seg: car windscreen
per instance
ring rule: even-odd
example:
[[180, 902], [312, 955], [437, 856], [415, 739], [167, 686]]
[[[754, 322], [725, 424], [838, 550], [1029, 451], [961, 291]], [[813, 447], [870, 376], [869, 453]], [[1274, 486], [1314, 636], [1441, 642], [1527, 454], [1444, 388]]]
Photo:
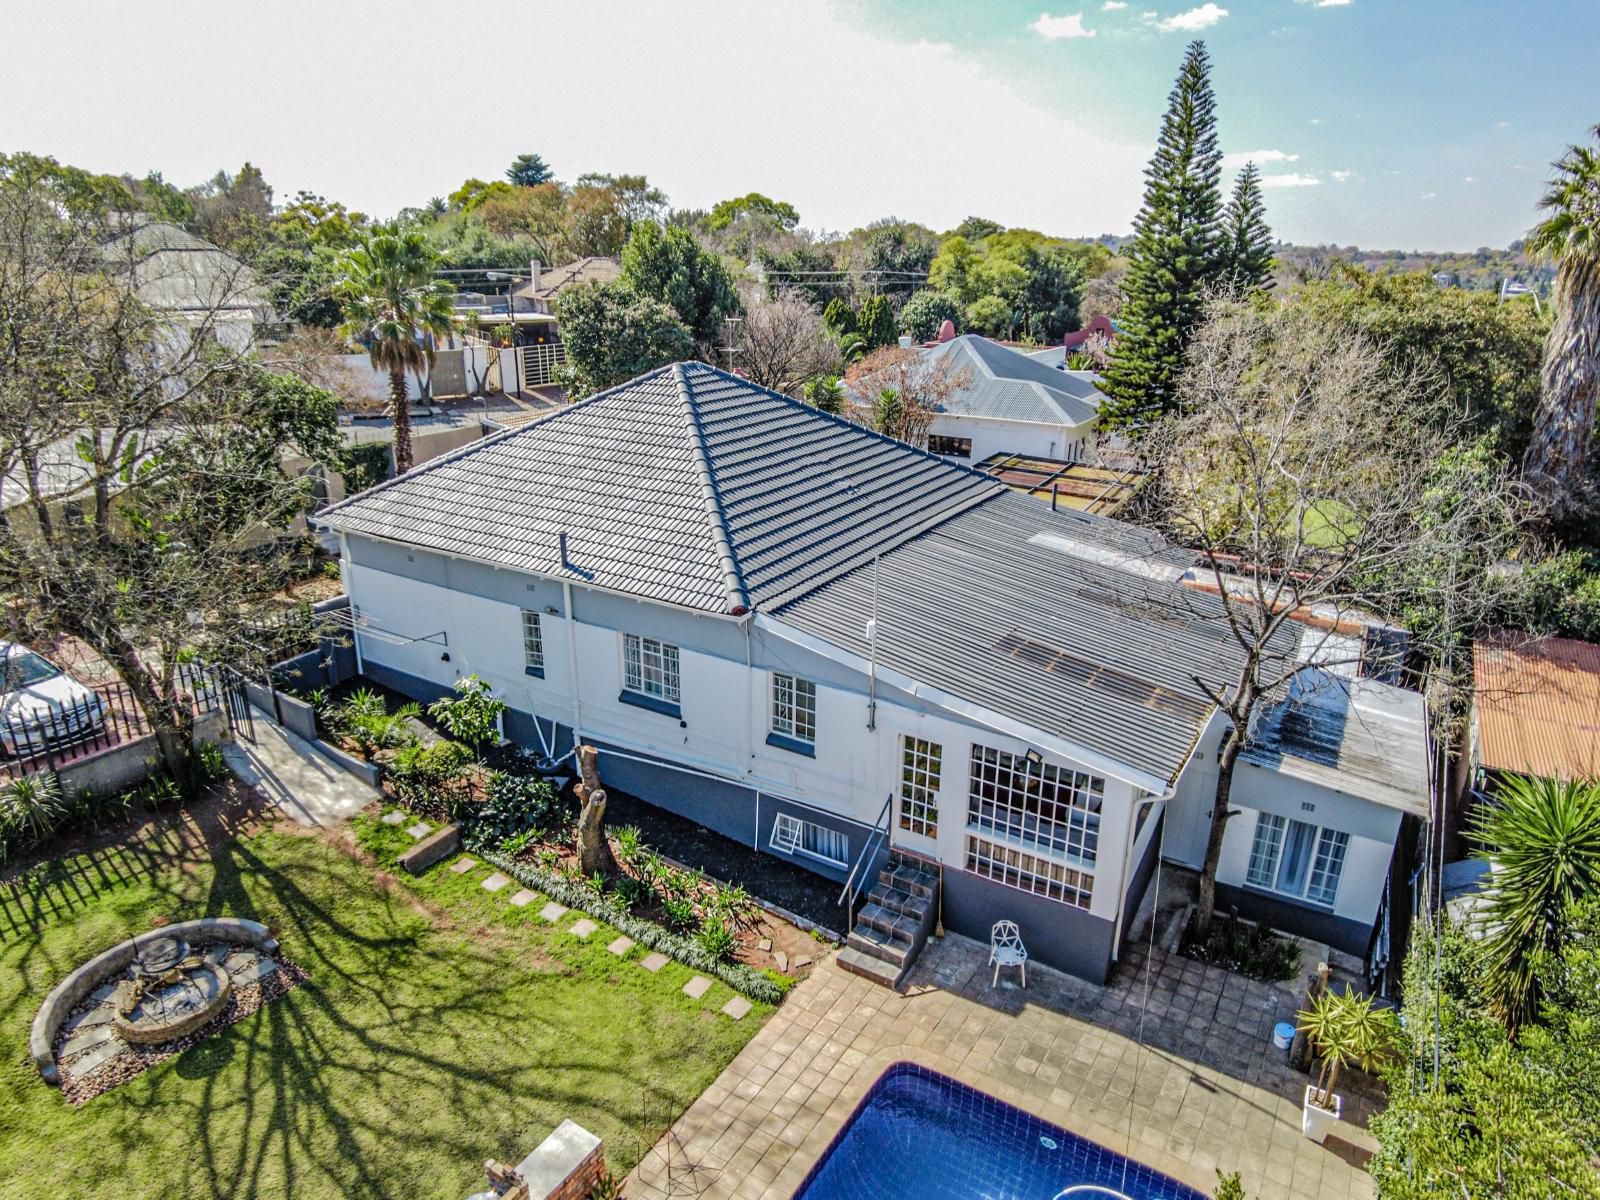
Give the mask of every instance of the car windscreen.
[[16, 690], [37, 684], [58, 675], [60, 670], [35, 652], [14, 647], [0, 666], [0, 692]]

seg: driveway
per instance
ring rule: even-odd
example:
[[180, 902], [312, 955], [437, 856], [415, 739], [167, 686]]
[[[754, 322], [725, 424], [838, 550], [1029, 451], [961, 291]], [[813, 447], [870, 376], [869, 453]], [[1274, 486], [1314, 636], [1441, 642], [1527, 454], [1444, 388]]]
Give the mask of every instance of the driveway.
[[788, 1198], [878, 1076], [894, 1061], [917, 1061], [1212, 1194], [1218, 1169], [1242, 1171], [1247, 1194], [1296, 1200], [1368, 1200], [1375, 1190], [1363, 1166], [1374, 1144], [1362, 1127], [1374, 1100], [1347, 1092], [1345, 1128], [1320, 1148], [1301, 1136], [1299, 1125], [1304, 1080], [1270, 1044], [1271, 1027], [1294, 1011], [1294, 995], [1156, 950], [1131, 949], [1108, 986], [1100, 987], [1038, 965], [1030, 966], [1028, 987], [990, 987], [986, 946], [952, 934], [928, 944], [902, 996], [841, 970], [831, 957], [795, 988], [781, 1009], [629, 1177], [628, 1195], [636, 1197]]

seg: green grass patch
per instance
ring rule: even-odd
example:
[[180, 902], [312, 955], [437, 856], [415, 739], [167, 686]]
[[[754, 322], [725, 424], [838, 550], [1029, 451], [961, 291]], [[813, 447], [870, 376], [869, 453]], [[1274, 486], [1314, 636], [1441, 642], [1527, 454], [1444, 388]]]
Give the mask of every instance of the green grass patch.
[[[0, 947], [0, 1198], [58, 1195], [126, 1198], [461, 1196], [482, 1187], [482, 1160], [517, 1161], [568, 1116], [604, 1139], [611, 1167], [620, 1177], [737, 1053], [772, 1009], [761, 1006], [737, 1024], [717, 1011], [734, 992], [720, 981], [697, 1003], [681, 993], [692, 972], [672, 962], [655, 975], [606, 951], [615, 934], [603, 927], [584, 942], [569, 932], [577, 913], [552, 926], [538, 916], [542, 900], [520, 909], [508, 904], [517, 884], [492, 895], [480, 887], [486, 868], [456, 876], [442, 864], [420, 879], [379, 886], [369, 866], [314, 837], [271, 829], [130, 882], [64, 891], [59, 909], [36, 933], [10, 934]], [[203, 915], [233, 915], [263, 921], [276, 930], [286, 954], [309, 972], [310, 981], [220, 1034], [75, 1110], [37, 1078], [26, 1055], [28, 1028], [43, 994], [84, 959], [164, 918], [175, 921]], [[384, 863], [412, 843], [404, 830], [361, 819], [357, 839]]]

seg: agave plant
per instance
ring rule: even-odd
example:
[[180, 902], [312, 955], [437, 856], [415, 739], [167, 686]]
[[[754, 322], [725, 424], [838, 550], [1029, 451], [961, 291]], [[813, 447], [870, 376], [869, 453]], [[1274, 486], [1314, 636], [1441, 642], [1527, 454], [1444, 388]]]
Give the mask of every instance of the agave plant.
[[1333, 1096], [1341, 1070], [1350, 1064], [1370, 1073], [1391, 1059], [1399, 1047], [1400, 1030], [1396, 1013], [1390, 1009], [1377, 1007], [1372, 997], [1357, 994], [1347, 986], [1342, 993], [1323, 991], [1310, 1007], [1297, 1013], [1298, 1028], [1306, 1034], [1321, 1062], [1313, 1096], [1314, 1102], [1325, 1108], [1333, 1107]]
[[1483, 846], [1478, 853], [1492, 864], [1491, 881], [1480, 917], [1485, 933], [1482, 945], [1485, 980], [1494, 1012], [1513, 1029], [1537, 1013], [1540, 989], [1535, 967], [1540, 956], [1560, 946], [1570, 906], [1581, 898], [1600, 894], [1600, 782], [1512, 777], [1498, 791], [1495, 802], [1476, 813], [1468, 833]]
[[0, 837], [8, 840], [14, 837], [36, 842], [48, 837], [60, 823], [67, 810], [55, 772], [46, 771], [10, 780], [0, 791]]

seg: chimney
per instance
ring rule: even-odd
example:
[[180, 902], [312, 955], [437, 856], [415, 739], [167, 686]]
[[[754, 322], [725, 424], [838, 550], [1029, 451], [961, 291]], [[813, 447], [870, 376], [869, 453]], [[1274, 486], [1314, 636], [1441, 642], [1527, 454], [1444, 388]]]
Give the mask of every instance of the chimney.
[[912, 348], [913, 340], [910, 335], [901, 335], [898, 340], [898, 344], [901, 349], [908, 349]]
[[531, 258], [529, 265], [529, 308], [533, 311], [543, 311], [542, 306], [537, 296], [541, 283], [542, 264], [538, 258]]

